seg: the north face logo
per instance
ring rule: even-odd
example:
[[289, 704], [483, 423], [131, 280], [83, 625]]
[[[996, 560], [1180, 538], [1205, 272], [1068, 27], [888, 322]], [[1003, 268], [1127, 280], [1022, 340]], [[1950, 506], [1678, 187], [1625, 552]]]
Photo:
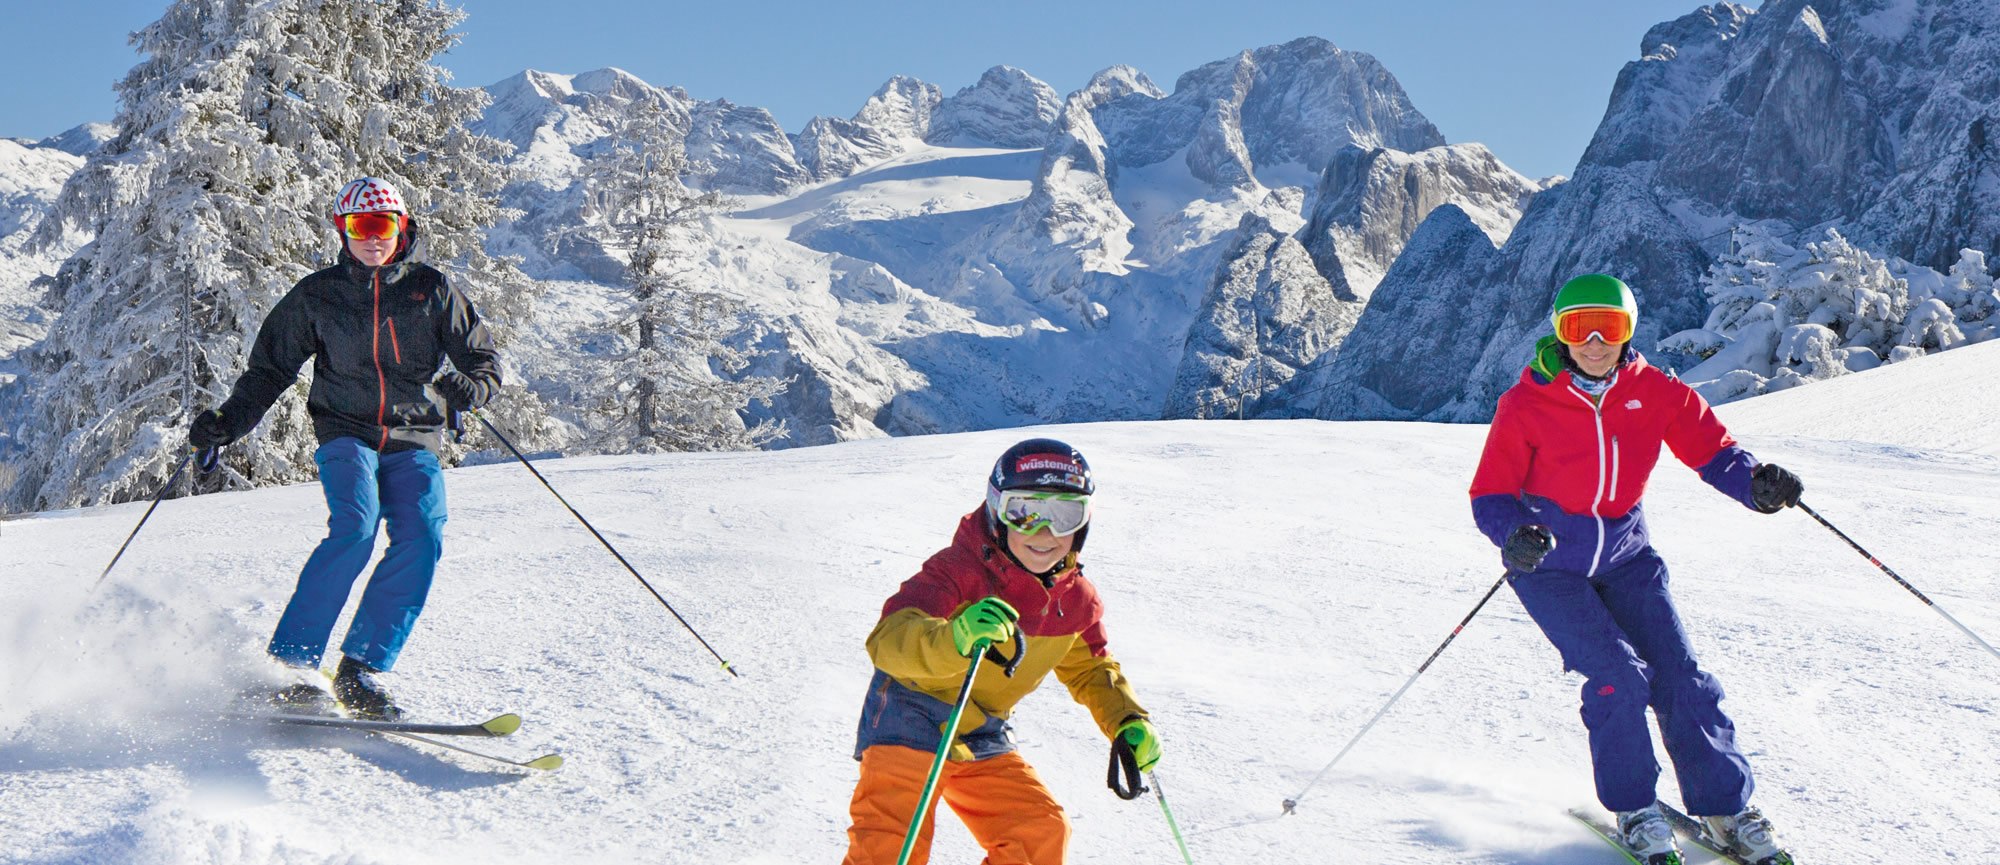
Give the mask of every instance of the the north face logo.
[[1642, 405], [1641, 401], [1637, 399], [1632, 399], [1627, 402], [1624, 407], [1629, 410], [1641, 409]]

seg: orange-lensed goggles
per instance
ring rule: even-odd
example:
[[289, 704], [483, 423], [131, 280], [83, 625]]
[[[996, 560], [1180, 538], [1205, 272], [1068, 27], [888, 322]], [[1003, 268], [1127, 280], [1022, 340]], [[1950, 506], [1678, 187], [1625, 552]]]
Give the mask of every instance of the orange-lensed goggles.
[[1577, 346], [1585, 344], [1593, 337], [1600, 338], [1606, 345], [1618, 345], [1631, 340], [1633, 328], [1632, 318], [1622, 309], [1610, 307], [1582, 307], [1563, 311], [1556, 317], [1555, 326], [1557, 339], [1566, 345]]
[[397, 238], [404, 229], [404, 216], [399, 213], [384, 211], [343, 214], [336, 219], [346, 238], [357, 240], [385, 240]]

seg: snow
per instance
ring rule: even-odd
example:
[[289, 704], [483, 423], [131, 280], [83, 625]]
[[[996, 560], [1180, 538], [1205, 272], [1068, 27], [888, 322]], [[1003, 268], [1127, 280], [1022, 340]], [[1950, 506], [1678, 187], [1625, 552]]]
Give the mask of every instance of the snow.
[[2000, 394], [1993, 372], [2000, 359], [2000, 342], [1989, 342], [1930, 355], [1862, 373], [1849, 374], [1817, 383], [1812, 387], [1785, 391], [1719, 408], [1718, 413], [1737, 433], [1778, 434], [1791, 430], [1813, 438], [1879, 444], [1921, 451], [1949, 451], [2000, 457]]
[[1890, 0], [1877, 10], [1858, 17], [1855, 22], [1873, 36], [1887, 42], [1898, 42], [1909, 33], [1915, 21], [1918, 10], [1918, 0]]
[[[448, 549], [428, 608], [391, 683], [418, 716], [455, 718], [519, 710], [527, 726], [491, 747], [523, 757], [560, 749], [567, 766], [533, 778], [346, 733], [220, 724], [209, 717], [232, 693], [266, 680], [259, 653], [325, 513], [312, 484], [166, 502], [94, 596], [88, 590], [144, 505], [39, 514], [0, 525], [0, 861], [37, 863], [828, 862], [840, 856], [855, 768], [849, 753], [869, 665], [861, 644], [887, 596], [977, 503], [990, 458], [1021, 436], [1057, 434], [1091, 455], [1102, 489], [1086, 562], [1106, 601], [1111, 645], [1152, 711], [1167, 748], [1160, 772], [1197, 862], [1610, 864], [1618, 858], [1559, 813], [1592, 800], [1576, 683], [1504, 589], [1369, 736], [1284, 819], [1276, 814], [1409, 675], [1498, 575], [1495, 551], [1471, 526], [1463, 497], [1485, 430], [1472, 425], [1180, 421], [1087, 425], [871, 440], [777, 452], [551, 459], [541, 469], [744, 675], [731, 680], [518, 464], [453, 469]], [[1730, 503], [1668, 460], [1656, 475], [1647, 508], [1693, 642], [1725, 686], [1767, 810], [1802, 862], [1999, 862], [2000, 665], [1801, 513], [1761, 516]], [[2000, 557], [1986, 541], [2000, 508], [2000, 466], [1992, 449], [1991, 347], [1982, 344], [1724, 408], [1754, 452], [1800, 472], [1813, 505], [1975, 630], [2000, 637]], [[1173, 862], [1176, 854], [1153, 802], [1119, 802], [1102, 789], [1106, 743], [1058, 685], [1048, 683], [1015, 714], [1022, 747], [1075, 820], [1075, 863]], [[979, 855], [953, 817], [942, 817], [935, 862], [973, 862]]]

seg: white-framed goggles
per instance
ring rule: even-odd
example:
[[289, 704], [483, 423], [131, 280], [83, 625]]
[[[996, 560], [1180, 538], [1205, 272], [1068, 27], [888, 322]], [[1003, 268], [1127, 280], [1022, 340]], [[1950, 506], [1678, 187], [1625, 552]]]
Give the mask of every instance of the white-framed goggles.
[[1091, 514], [1091, 497], [1084, 494], [1045, 491], [1029, 489], [996, 490], [989, 487], [987, 501], [989, 511], [1002, 525], [1024, 534], [1032, 534], [1045, 529], [1056, 538], [1076, 534], [1088, 524]]

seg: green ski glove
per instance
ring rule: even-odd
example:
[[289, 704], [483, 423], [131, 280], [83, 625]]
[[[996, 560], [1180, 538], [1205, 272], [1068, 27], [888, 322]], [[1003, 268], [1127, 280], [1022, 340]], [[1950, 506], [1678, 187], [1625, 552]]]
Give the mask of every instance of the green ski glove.
[[1004, 644], [1012, 640], [1018, 618], [1017, 610], [995, 596], [988, 596], [969, 605], [950, 620], [952, 641], [960, 656], [970, 656], [975, 642], [984, 640], [990, 645]]
[[1134, 718], [1122, 724], [1116, 734], [1132, 748], [1140, 772], [1151, 772], [1162, 756], [1161, 746], [1155, 730], [1148, 720], [1141, 718]]

